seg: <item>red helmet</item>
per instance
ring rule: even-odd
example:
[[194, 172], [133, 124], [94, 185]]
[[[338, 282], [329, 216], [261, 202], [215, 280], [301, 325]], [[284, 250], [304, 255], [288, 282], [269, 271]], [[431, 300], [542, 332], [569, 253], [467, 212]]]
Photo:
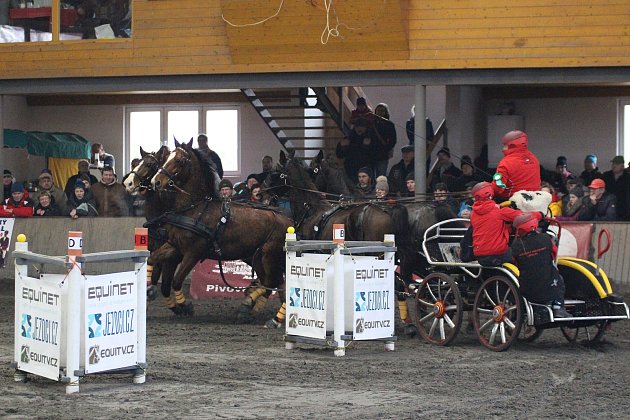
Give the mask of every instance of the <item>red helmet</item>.
[[529, 212], [527, 213], [523, 213], [517, 216], [513, 221], [513, 225], [516, 230], [516, 235], [520, 236], [524, 235], [534, 230], [538, 227], [538, 219], [533, 213]]
[[484, 181], [478, 183], [472, 188], [472, 192], [473, 196], [476, 201], [481, 201], [490, 199], [493, 197], [494, 191], [492, 184]]
[[519, 146], [523, 146], [527, 147], [528, 143], [528, 138], [525, 132], [518, 130], [514, 130], [516, 131], [511, 131], [505, 134], [502, 139], [502, 143], [510, 148]]

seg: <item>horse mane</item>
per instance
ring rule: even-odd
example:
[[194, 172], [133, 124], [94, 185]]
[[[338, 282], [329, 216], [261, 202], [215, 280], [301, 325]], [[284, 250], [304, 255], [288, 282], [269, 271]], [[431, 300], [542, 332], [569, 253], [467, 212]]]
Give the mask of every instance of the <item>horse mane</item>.
[[192, 154], [198, 159], [207, 190], [213, 198], [218, 198], [218, 191], [217, 187], [220, 180], [216, 167], [214, 163], [208, 154], [185, 144], [179, 144], [183, 149]]

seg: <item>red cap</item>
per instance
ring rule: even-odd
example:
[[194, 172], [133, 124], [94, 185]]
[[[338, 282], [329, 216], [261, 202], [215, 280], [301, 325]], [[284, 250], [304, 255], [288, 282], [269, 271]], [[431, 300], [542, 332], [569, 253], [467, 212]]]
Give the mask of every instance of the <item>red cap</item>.
[[491, 199], [494, 193], [493, 189], [492, 184], [484, 181], [478, 183], [472, 188], [472, 192], [473, 196], [476, 201], [481, 201]]
[[507, 133], [503, 136], [502, 141], [503, 144], [509, 147], [524, 146], [528, 146], [528, 138], [526, 133], [522, 131], [518, 130], [514, 130]]
[[605, 182], [603, 179], [595, 178], [588, 187], [589, 188], [605, 188], [606, 186]]
[[538, 227], [538, 218], [533, 213], [527, 212], [529, 213], [523, 213], [517, 216], [513, 221], [513, 225], [516, 230], [516, 234], [520, 236], [528, 233], [534, 230]]

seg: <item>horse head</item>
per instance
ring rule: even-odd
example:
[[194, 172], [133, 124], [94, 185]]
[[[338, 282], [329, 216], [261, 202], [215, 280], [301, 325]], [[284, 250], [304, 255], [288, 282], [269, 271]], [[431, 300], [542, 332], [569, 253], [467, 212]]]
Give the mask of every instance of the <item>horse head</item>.
[[157, 172], [160, 167], [164, 162], [169, 153], [169, 150], [167, 146], [163, 146], [156, 152], [146, 152], [140, 146], [141, 162], [123, 179], [123, 184], [126, 188], [127, 192], [132, 193], [136, 192], [141, 188], [147, 189], [151, 187], [151, 179]]
[[331, 194], [348, 196], [353, 194], [354, 188], [351, 181], [347, 179], [345, 172], [337, 163], [328, 159], [321, 159], [318, 164], [314, 182], [315, 185], [318, 190]]
[[160, 190], [169, 187], [181, 187], [182, 184], [189, 180], [192, 174], [192, 166], [193, 152], [192, 145], [193, 139], [191, 138], [189, 143], [179, 143], [175, 138], [175, 149], [168, 156], [151, 180], [151, 184], [155, 190]]

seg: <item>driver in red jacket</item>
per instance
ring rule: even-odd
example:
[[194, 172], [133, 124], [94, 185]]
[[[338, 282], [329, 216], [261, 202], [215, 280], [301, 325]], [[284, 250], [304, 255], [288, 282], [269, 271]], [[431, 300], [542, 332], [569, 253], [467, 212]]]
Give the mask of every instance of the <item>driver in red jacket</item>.
[[522, 190], [531, 191], [539, 191], [541, 183], [540, 169], [540, 165], [539, 161], [533, 153], [528, 150], [528, 138], [526, 133], [519, 130], [507, 132], [502, 139], [504, 156], [498, 164], [493, 180], [494, 195], [503, 201], [507, 199], [515, 193]]
[[473, 187], [472, 192], [475, 201], [472, 207], [471, 217], [473, 252], [478, 262], [484, 266], [499, 266], [504, 263], [512, 261], [512, 254], [509, 245], [510, 223], [523, 212], [509, 207], [501, 207], [493, 201], [493, 184], [486, 182], [480, 182]]
[[33, 208], [33, 204], [27, 197], [26, 199], [23, 184], [17, 182], [12, 184], [11, 193], [11, 197], [6, 200], [3, 206], [0, 206], [0, 217], [32, 217], [34, 213]]

